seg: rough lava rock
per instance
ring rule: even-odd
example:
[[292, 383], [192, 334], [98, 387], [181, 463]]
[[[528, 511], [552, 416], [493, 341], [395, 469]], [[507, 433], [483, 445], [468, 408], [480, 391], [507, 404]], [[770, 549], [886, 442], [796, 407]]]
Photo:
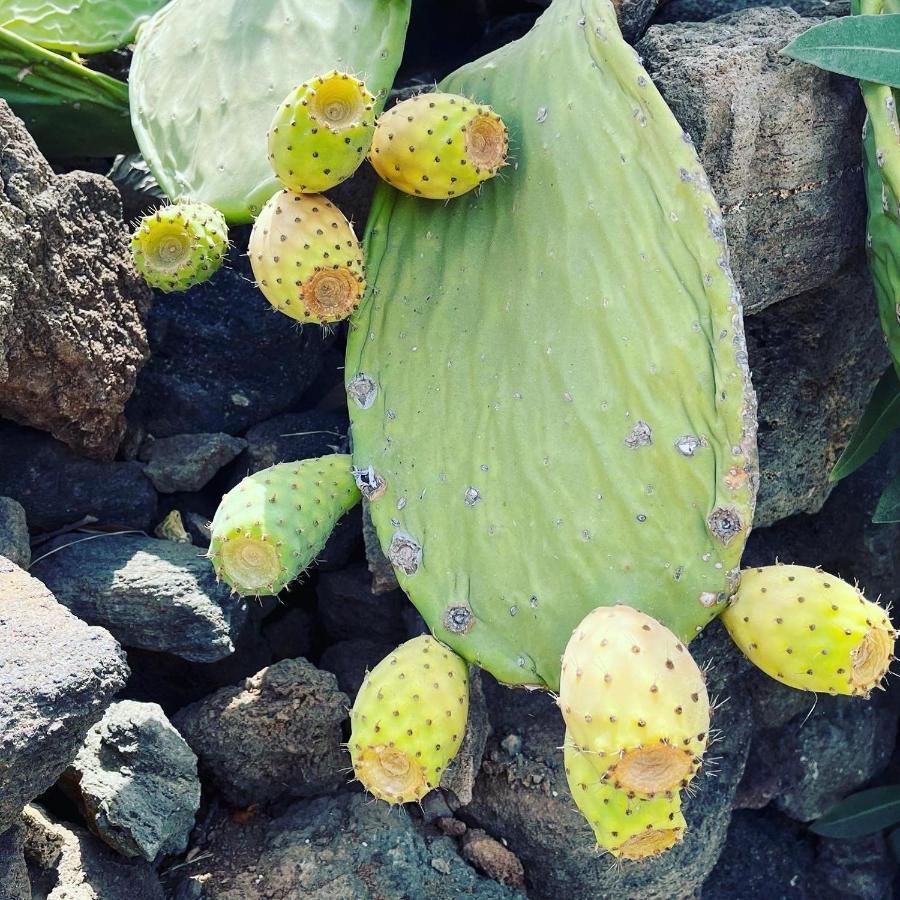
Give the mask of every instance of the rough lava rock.
[[637, 47], [647, 69], [682, 126], [691, 135], [723, 211], [733, 268], [748, 313], [828, 283], [864, 243], [865, 197], [862, 185], [860, 139], [864, 110], [856, 82], [780, 56], [779, 51], [793, 38], [822, 20], [802, 17], [790, 9], [749, 9], [708, 22], [651, 27]]
[[371, 576], [364, 565], [354, 565], [342, 570], [320, 574], [316, 589], [319, 615], [326, 632], [333, 640], [346, 640], [360, 638], [398, 643], [406, 638], [402, 609], [410, 604], [406, 596], [399, 588], [389, 593], [376, 595], [371, 589]]
[[21, 825], [17, 824], [8, 829], [0, 835], [0, 899], [5, 900], [32, 900], [32, 893], [26, 864], [23, 853], [23, 843], [25, 832]]
[[23, 819], [25, 830], [25, 853], [32, 881], [32, 900], [166, 900], [159, 878], [153, 868], [143, 860], [127, 860], [112, 851], [86, 830], [75, 825], [53, 821], [46, 811], [37, 805], [26, 807]]
[[451, 837], [427, 837], [415, 828], [407, 809], [369, 801], [359, 792], [296, 802], [277, 818], [256, 815], [240, 823], [218, 811], [197, 831], [196, 860], [177, 873], [180, 877], [172, 893], [175, 900], [280, 900], [303, 897], [307, 900], [381, 900], [385, 898], [428, 898], [432, 900], [459, 900], [471, 896], [486, 900], [525, 900], [521, 892], [483, 877], [460, 859]]
[[0, 496], [0, 555], [5, 557], [15, 564], [24, 568], [28, 567], [31, 559], [30, 540], [25, 511], [21, 504], [11, 498]]
[[301, 413], [289, 413], [274, 417], [249, 429], [246, 434], [247, 448], [238, 458], [234, 467], [236, 475], [234, 483], [248, 475], [282, 462], [307, 459], [337, 452], [348, 453], [348, 431], [349, 425], [346, 413], [310, 411]]
[[83, 454], [103, 459], [113, 458], [125, 429], [124, 408], [148, 351], [147, 339], [142, 320], [150, 301], [150, 291], [135, 272], [129, 253], [120, 197], [114, 185], [102, 176], [80, 171], [56, 177], [19, 118], [0, 100], [0, 415], [48, 431]]
[[706, 21], [722, 15], [754, 7], [788, 7], [805, 16], [834, 16], [847, 15], [849, 11], [849, 0], [667, 0], [658, 10], [652, 20], [653, 24], [663, 24], [677, 22], [691, 22]]
[[277, 662], [234, 687], [225, 688], [178, 712], [172, 722], [200, 759], [201, 772], [208, 773], [226, 801], [236, 808], [327, 793], [343, 784], [349, 760], [342, 748], [342, 728], [350, 704], [347, 696], [338, 690], [335, 676], [317, 669], [303, 658]]
[[23, 806], [51, 787], [76, 754], [88, 730], [99, 720], [114, 694], [124, 685], [128, 670], [123, 652], [109, 633], [102, 628], [90, 627], [71, 614], [39, 581], [0, 556], [0, 834], [17, 822]]
[[39, 531], [50, 531], [89, 518], [105, 526], [148, 530], [156, 517], [157, 495], [138, 462], [100, 462], [82, 458], [60, 442], [41, 432], [0, 421], [0, 494], [13, 498], [24, 507], [30, 528]]
[[113, 702], [103, 717], [89, 732], [75, 759], [61, 779], [60, 786], [77, 804], [90, 828], [107, 844], [123, 856], [139, 857], [153, 863], [160, 855], [176, 854], [185, 851], [200, 803], [201, 788], [197, 772], [197, 758], [157, 704], [126, 701]]
[[128, 416], [156, 439], [188, 432], [241, 434], [248, 428], [296, 405], [318, 374], [331, 339], [316, 327], [299, 328], [291, 318], [275, 313], [260, 292], [240, 273], [224, 267], [209, 281], [183, 294], [157, 295], [147, 322], [152, 357], [139, 376], [135, 393], [128, 407]]
[[218, 471], [233, 460], [248, 445], [245, 440], [221, 433], [206, 434], [183, 434], [153, 440], [142, 457], [146, 463], [145, 473], [159, 492], [169, 494], [181, 491], [188, 492], [200, 491], [215, 476]]
[[41, 549], [50, 554], [35, 562], [32, 569], [70, 610], [87, 622], [105, 626], [127, 647], [167, 652], [195, 662], [213, 662], [234, 652], [234, 641], [247, 619], [247, 602], [229, 592], [227, 586], [217, 583], [210, 562], [190, 545], [129, 534], [106, 534], [86, 540], [70, 535], [52, 540]]

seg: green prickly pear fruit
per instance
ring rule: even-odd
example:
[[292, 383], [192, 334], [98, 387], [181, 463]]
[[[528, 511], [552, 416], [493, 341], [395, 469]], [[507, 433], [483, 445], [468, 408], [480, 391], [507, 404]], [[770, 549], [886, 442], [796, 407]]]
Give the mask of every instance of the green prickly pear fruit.
[[754, 664], [776, 680], [795, 688], [834, 694], [866, 696], [881, 683], [892, 660], [896, 633], [885, 610], [865, 598], [857, 588], [820, 570], [796, 565], [777, 565], [745, 570], [734, 601], [722, 614], [722, 619], [734, 641]]
[[559, 705], [570, 734], [579, 747], [588, 752], [597, 774], [615, 788], [645, 796], [676, 792], [688, 783], [699, 767], [708, 740], [710, 705], [703, 675], [683, 643], [669, 629], [651, 617], [627, 606], [599, 607], [587, 615], [575, 629], [564, 653], [561, 674]]
[[207, 204], [196, 202], [179, 202], [161, 208], [141, 219], [131, 238], [131, 251], [136, 268], [151, 286], [165, 292], [183, 291], [210, 278], [222, 264], [228, 249], [227, 225], [221, 213]]
[[378, 798], [394, 804], [417, 801], [439, 784], [443, 771], [456, 754], [464, 736], [468, 714], [468, 672], [466, 664], [455, 652], [429, 635], [415, 638], [401, 645], [366, 675], [351, 712], [352, 729], [349, 748], [356, 776], [368, 791]]
[[648, 798], [633, 797], [602, 780], [592, 762], [589, 754], [578, 747], [575, 741], [567, 730], [564, 746], [564, 765], [571, 793], [576, 804], [591, 826], [599, 847], [619, 859], [636, 860], [645, 859], [663, 853], [681, 840], [686, 827], [678, 794]]
[[502, 119], [488, 106], [454, 94], [431, 93], [422, 94], [399, 103], [379, 118], [369, 157], [375, 169], [384, 180], [405, 193], [426, 198], [444, 200], [466, 193], [496, 175], [506, 163], [508, 150], [508, 133]]
[[304, 82], [289, 95], [278, 109], [268, 134], [269, 162], [282, 184], [292, 192], [315, 193], [333, 188], [351, 176], [363, 161], [371, 143], [374, 130], [375, 97], [367, 91], [364, 81], [336, 70]]
[[268, 201], [254, 224], [249, 243], [249, 257], [258, 286], [273, 307], [302, 323], [328, 324], [348, 317], [358, 306], [365, 289], [364, 265], [362, 251], [351, 224], [329, 200], [319, 194], [300, 194], [282, 190]]
[[212, 538], [208, 556], [212, 560], [217, 576], [241, 595], [274, 595], [281, 591], [305, 569], [322, 549], [338, 519], [359, 501], [360, 496], [352, 473], [349, 456], [336, 454], [297, 462], [282, 463], [251, 475], [226, 494], [219, 505], [212, 524]]

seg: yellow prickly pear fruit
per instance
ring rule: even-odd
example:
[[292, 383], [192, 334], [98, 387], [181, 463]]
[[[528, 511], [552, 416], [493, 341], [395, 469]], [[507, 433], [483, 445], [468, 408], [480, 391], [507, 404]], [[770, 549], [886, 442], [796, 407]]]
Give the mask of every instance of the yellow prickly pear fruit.
[[431, 93], [422, 94], [399, 103], [379, 118], [369, 156], [374, 168], [385, 181], [406, 193], [431, 199], [445, 200], [466, 193], [497, 174], [506, 163], [508, 150], [508, 133], [503, 121], [490, 107], [453, 94]]
[[734, 602], [722, 613], [722, 619], [734, 641], [753, 663], [773, 678], [794, 688], [837, 694], [866, 696], [881, 683], [892, 660], [896, 633], [885, 610], [865, 597], [857, 588], [820, 570], [796, 565], [776, 565], [744, 570]]
[[319, 194], [298, 194], [283, 189], [268, 201], [254, 224], [249, 243], [249, 256], [258, 287], [275, 308], [302, 323], [328, 324], [347, 318], [358, 306], [365, 288], [363, 254], [351, 224], [329, 200]]
[[420, 636], [401, 645], [367, 674], [351, 712], [352, 731], [349, 746], [356, 778], [376, 797], [393, 804], [417, 801], [439, 784], [443, 771], [457, 753], [465, 733], [469, 698], [467, 665], [456, 653], [430, 636]]
[[638, 798], [614, 787], [602, 779], [587, 753], [580, 749], [567, 730], [564, 747], [564, 761], [566, 774], [572, 796], [576, 804], [591, 826], [599, 847], [617, 858], [629, 860], [645, 859], [663, 853], [681, 840], [686, 828], [686, 823], [681, 811], [681, 802], [678, 793], [650, 798]]
[[587, 615], [574, 631], [563, 656], [559, 704], [569, 732], [578, 746], [588, 753], [590, 764], [611, 787], [648, 797], [677, 791], [688, 783], [698, 769], [709, 737], [710, 707], [704, 677], [684, 644], [667, 628], [652, 617], [624, 605], [597, 608]]
[[346, 73], [332, 71], [303, 83], [290, 94], [280, 106], [268, 133], [269, 160], [277, 177], [288, 190], [307, 193], [328, 190], [351, 176], [363, 161], [371, 143], [374, 130], [374, 111], [375, 99], [367, 90], [364, 82]]

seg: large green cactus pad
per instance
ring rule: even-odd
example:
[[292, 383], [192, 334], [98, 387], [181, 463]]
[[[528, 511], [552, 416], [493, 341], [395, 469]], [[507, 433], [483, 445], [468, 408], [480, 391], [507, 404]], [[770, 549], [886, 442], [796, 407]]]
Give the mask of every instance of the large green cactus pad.
[[382, 106], [401, 60], [411, 0], [174, 0], [141, 29], [130, 75], [133, 125], [141, 150], [157, 180], [173, 200], [183, 196], [203, 201], [221, 210], [230, 222], [249, 222], [279, 187], [267, 160], [266, 135], [279, 104], [299, 83], [333, 68], [362, 77]]
[[87, 54], [97, 53], [121, 47], [133, 39], [140, 24], [161, 8], [169, 0], [52, 0], [0, 0], [0, 25], [17, 34], [44, 47], [60, 51]]
[[505, 682], [558, 687], [561, 655], [574, 626], [594, 607], [622, 602], [651, 614], [687, 641], [721, 610], [732, 590], [751, 518], [756, 484], [755, 401], [748, 374], [739, 295], [730, 272], [721, 214], [691, 145], [621, 35], [609, 0], [556, 0], [527, 37], [451, 75], [440, 88], [491, 105], [509, 126], [511, 166], [479, 191], [445, 204], [423, 202], [383, 186], [376, 198], [367, 238], [371, 291], [354, 318], [345, 364], [356, 466], [365, 476], [376, 530], [401, 582], [437, 637]]

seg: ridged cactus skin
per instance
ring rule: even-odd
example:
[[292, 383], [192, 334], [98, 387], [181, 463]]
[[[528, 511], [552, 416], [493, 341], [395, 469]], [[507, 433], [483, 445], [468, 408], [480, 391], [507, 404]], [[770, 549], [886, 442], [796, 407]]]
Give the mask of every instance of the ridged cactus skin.
[[130, 74], [132, 122], [143, 156], [168, 197], [190, 196], [220, 208], [230, 223], [249, 223], [280, 186], [269, 165], [266, 134], [280, 104], [290, 91], [314, 75], [335, 68], [364, 78], [377, 103], [374, 113], [380, 112], [402, 57], [411, 0], [172, 0], [140, 30]]
[[209, 555], [218, 577], [242, 596], [276, 595], [310, 565], [321, 550], [339, 518], [360, 501], [360, 496], [350, 468], [348, 455], [336, 454], [297, 462], [282, 463], [248, 476], [224, 496], [214, 517]]
[[374, 168], [385, 181], [405, 193], [430, 199], [446, 200], [467, 193], [496, 175], [506, 163], [508, 150], [508, 133], [503, 121], [490, 107], [458, 95], [437, 92], [422, 94], [403, 101], [384, 113], [378, 121], [369, 156]]
[[0, 5], [0, 21], [6, 29], [43, 47], [62, 52], [84, 54], [100, 53], [126, 45], [134, 38], [140, 25], [166, 4], [167, 0], [44, 0], [1, 0]]
[[[900, 92], [885, 85], [861, 82], [861, 89], [868, 113], [864, 131], [864, 164], [868, 207], [867, 246], [882, 326], [895, 369], [900, 377], [900, 124], [897, 117]], [[865, 14], [900, 14], [900, 0], [854, 0], [853, 12]]]
[[439, 639], [505, 683], [558, 688], [561, 657], [573, 630], [594, 607], [620, 603], [650, 614], [686, 643], [723, 609], [736, 586], [740, 556], [751, 523], [757, 478], [755, 398], [749, 381], [739, 294], [729, 268], [722, 217], [693, 148], [618, 30], [614, 8], [605, 0], [556, 0], [526, 37], [449, 76], [439, 89], [491, 106], [507, 124], [516, 162], [506, 174], [449, 203], [427, 203], [383, 185], [377, 190], [365, 242], [370, 289], [351, 321], [345, 370], [356, 469], [372, 472], [382, 487], [369, 509], [380, 541], [402, 585]]
[[686, 829], [678, 792], [670, 796], [662, 795], [652, 798], [635, 797], [615, 788], [601, 778], [592, 763], [590, 754], [581, 749], [567, 730], [564, 746], [564, 766], [572, 798], [592, 828], [599, 848], [619, 859], [638, 860], [650, 858], [668, 850], [681, 840]]
[[745, 570], [734, 602], [721, 617], [734, 641], [754, 664], [776, 680], [795, 688], [832, 694], [866, 696], [882, 682], [892, 659], [896, 634], [885, 610], [865, 598], [857, 588], [820, 570], [794, 565], [776, 565]]
[[150, 285], [164, 292], [183, 291], [210, 278], [221, 266], [229, 246], [227, 224], [219, 211], [203, 203], [185, 202], [164, 206], [141, 219], [131, 238], [131, 251], [136, 268]]
[[710, 705], [703, 675], [682, 641], [652, 617], [625, 606], [596, 608], [576, 627], [563, 655], [559, 705], [570, 735], [587, 755], [598, 776], [615, 788], [648, 797], [676, 792], [685, 787], [698, 769], [709, 738]]
[[306, 81], [294, 90], [279, 107], [268, 133], [269, 161], [280, 182], [291, 191], [309, 193], [324, 191], [334, 187], [351, 176], [365, 159], [375, 128], [374, 113], [375, 99], [367, 90], [364, 82], [346, 73], [333, 71]]
[[257, 285], [274, 308], [302, 323], [327, 324], [347, 318], [358, 306], [365, 288], [364, 262], [361, 249], [352, 227], [340, 210], [323, 196], [315, 194], [298, 194], [283, 189], [269, 200], [254, 224], [249, 243], [249, 257]]
[[349, 748], [356, 776], [368, 791], [378, 798], [394, 804], [416, 801], [438, 785], [443, 771], [456, 754], [464, 736], [468, 715], [469, 695], [467, 666], [453, 651], [430, 636], [420, 636], [401, 645], [366, 675], [351, 712], [352, 729]]

